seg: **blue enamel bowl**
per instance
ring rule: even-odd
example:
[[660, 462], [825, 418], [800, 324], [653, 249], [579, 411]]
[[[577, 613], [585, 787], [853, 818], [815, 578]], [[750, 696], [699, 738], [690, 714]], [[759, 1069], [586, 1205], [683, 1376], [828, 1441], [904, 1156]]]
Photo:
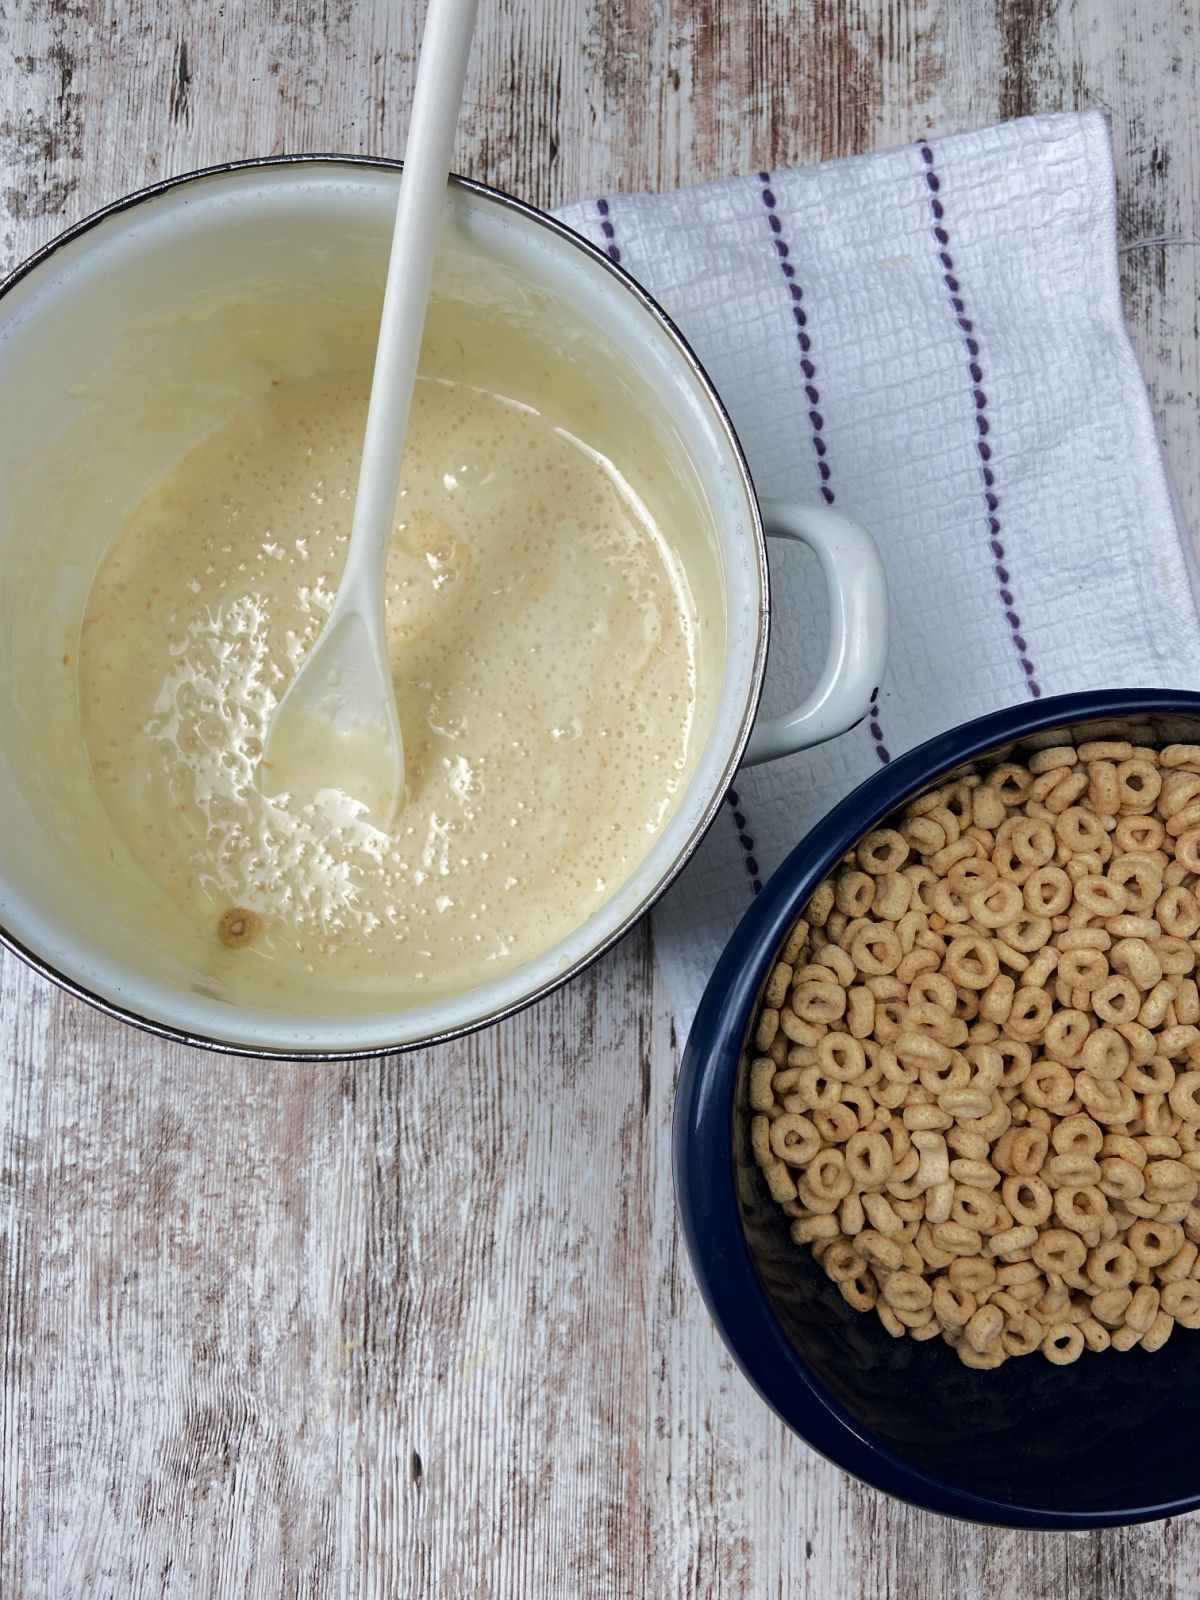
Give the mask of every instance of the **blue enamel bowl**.
[[1200, 693], [1117, 689], [1040, 700], [971, 721], [906, 754], [865, 782], [807, 835], [763, 889], [733, 935], [703, 997], [684, 1055], [674, 1119], [674, 1177], [682, 1226], [699, 1284], [717, 1328], [751, 1385], [795, 1432], [845, 1471], [886, 1492], [929, 1510], [978, 1522], [1039, 1529], [1078, 1530], [1164, 1518], [1200, 1508], [1200, 1331], [1175, 1330], [1160, 1352], [1086, 1352], [1071, 1366], [1056, 1367], [1037, 1355], [1009, 1361], [993, 1372], [972, 1371], [941, 1341], [891, 1340], [874, 1316], [850, 1309], [805, 1248], [791, 1243], [787, 1219], [771, 1201], [749, 1151], [747, 1098], [748, 1034], [764, 983], [789, 930], [818, 883], [858, 839], [928, 787], [1030, 735], [1061, 729], [1064, 738], [1129, 737], [1138, 743], [1200, 742]]

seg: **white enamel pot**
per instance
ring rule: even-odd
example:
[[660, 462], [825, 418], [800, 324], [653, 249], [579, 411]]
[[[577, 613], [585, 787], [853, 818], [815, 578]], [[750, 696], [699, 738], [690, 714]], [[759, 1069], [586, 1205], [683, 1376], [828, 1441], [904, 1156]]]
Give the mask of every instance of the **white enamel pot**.
[[[92, 575], [128, 512], [174, 460], [279, 378], [304, 377], [345, 366], [343, 346], [376, 318], [397, 187], [397, 164], [316, 156], [246, 163], [172, 180], [115, 204], [71, 230], [16, 271], [0, 289], [0, 625], [5, 687], [0, 703], [0, 938], [49, 977], [111, 1013], [186, 1042], [265, 1055], [347, 1057], [430, 1043], [490, 1023], [544, 994], [620, 939], [686, 863], [716, 813], [739, 764], [776, 758], [836, 736], [864, 717], [885, 664], [887, 615], [884, 573], [873, 540], [848, 518], [822, 507], [759, 505], [734, 433], [710, 381], [663, 311], [609, 258], [544, 214], [476, 183], [451, 183], [434, 292], [469, 307], [477, 322], [535, 329], [543, 347], [561, 352], [670, 460], [678, 497], [696, 530], [684, 564], [709, 622], [710, 653], [690, 768], [673, 812], [638, 869], [595, 913], [545, 954], [466, 992], [416, 1005], [354, 1010], [250, 1009], [203, 982], [167, 938], [150, 935], [129, 903], [115, 850], [96, 849], [98, 797], [80, 727], [72, 664]], [[816, 686], [795, 712], [755, 724], [771, 622], [764, 530], [815, 549], [830, 593], [828, 655]]]

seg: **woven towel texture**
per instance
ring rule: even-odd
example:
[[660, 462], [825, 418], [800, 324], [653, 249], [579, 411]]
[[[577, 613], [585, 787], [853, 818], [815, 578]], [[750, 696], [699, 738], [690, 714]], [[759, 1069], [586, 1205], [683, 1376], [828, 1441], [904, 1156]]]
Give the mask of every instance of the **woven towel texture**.
[[[757, 888], [820, 815], [886, 760], [959, 721], [1030, 697], [1104, 686], [1198, 686], [1200, 645], [1192, 566], [1175, 523], [1147, 395], [1123, 322], [1118, 287], [1112, 158], [1104, 119], [1096, 114], [1046, 116], [809, 169], [765, 173], [660, 196], [604, 197], [564, 208], [558, 215], [614, 257], [660, 301], [699, 354], [730, 412], [761, 494], [830, 502], [860, 519], [878, 539], [890, 579], [892, 646], [887, 674], [869, 719], [841, 740], [743, 774], [696, 858], [654, 913], [655, 944], [681, 1038], [722, 947]], [[797, 702], [823, 659], [825, 609], [815, 562], [802, 551], [772, 548], [773, 622], [766, 709]]]

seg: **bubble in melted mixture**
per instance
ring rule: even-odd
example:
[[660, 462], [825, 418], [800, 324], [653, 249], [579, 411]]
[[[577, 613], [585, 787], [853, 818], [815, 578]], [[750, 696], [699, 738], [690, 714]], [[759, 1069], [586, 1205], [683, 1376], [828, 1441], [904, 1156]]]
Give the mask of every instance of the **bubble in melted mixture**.
[[271, 715], [331, 607], [348, 542], [369, 382], [364, 375], [279, 386], [192, 450], [133, 514], [96, 575], [83, 624], [80, 665], [82, 713], [94, 774], [110, 813], [140, 864], [186, 912], [217, 933], [231, 909], [254, 918], [255, 936], [233, 949], [223, 978], [244, 999], [267, 1000], [281, 978], [363, 993], [398, 1002], [465, 990], [541, 953], [579, 925], [634, 872], [670, 813], [686, 762], [696, 697], [696, 612], [678, 556], [612, 462], [530, 407], [461, 384], [420, 379], [414, 401], [398, 517], [387, 566], [388, 641], [406, 756], [408, 800], [389, 832], [374, 827], [361, 808], [333, 789], [306, 806], [264, 796], [255, 779]]

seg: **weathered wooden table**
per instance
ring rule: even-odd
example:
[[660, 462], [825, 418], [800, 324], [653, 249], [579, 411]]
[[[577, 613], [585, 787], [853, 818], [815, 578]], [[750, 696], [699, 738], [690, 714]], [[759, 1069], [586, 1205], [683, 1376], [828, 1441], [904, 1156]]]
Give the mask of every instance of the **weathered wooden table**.
[[[0, 1328], [4, 1379], [0, 1482], [0, 1595], [11, 1596], [663, 1597], [678, 1595], [1108, 1600], [1200, 1596], [1200, 1520], [1067, 1538], [970, 1529], [915, 1512], [850, 1481], [782, 1429], [729, 1363], [702, 1309], [674, 1224], [667, 1134], [677, 1053], [644, 926], [596, 968], [532, 1012], [462, 1044], [358, 1067], [270, 1066], [175, 1048], [105, 1020], [6, 958], [0, 968]], [[657, 188], [870, 149], [1043, 109], [1097, 104], [1111, 114], [1120, 181], [1127, 311], [1189, 527], [1200, 525], [1197, 464], [1197, 0], [958, 0], [580, 0], [485, 0], [456, 163], [459, 169], [545, 206], [593, 192]], [[159, 176], [251, 154], [302, 150], [401, 151], [421, 7], [387, 0], [0, 0], [0, 265], [8, 265], [96, 206]]]

